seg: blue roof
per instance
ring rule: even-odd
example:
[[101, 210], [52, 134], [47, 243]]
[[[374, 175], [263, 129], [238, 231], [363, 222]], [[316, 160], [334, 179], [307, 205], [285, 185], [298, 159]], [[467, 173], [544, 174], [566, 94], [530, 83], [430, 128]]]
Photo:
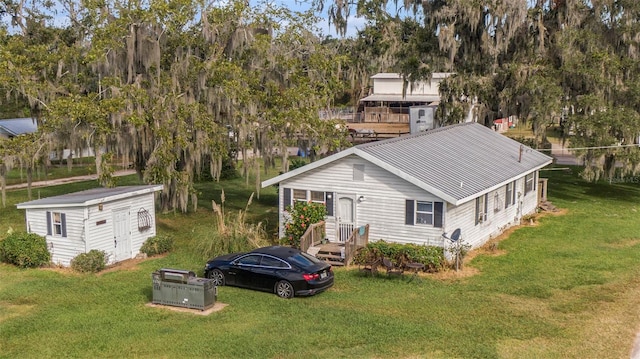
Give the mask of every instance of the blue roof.
[[36, 119], [32, 118], [16, 118], [14, 119], [6, 119], [0, 120], [0, 134], [4, 134], [10, 137], [18, 136], [18, 135], [36, 132], [37, 130], [37, 124]]

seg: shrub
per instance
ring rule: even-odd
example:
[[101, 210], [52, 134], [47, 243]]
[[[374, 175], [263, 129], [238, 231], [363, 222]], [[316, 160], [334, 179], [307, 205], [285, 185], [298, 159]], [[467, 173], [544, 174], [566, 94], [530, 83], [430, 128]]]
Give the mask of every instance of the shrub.
[[0, 260], [6, 263], [10, 263], [22, 268], [30, 268], [39, 267], [49, 263], [50, 259], [50, 255], [45, 238], [34, 233], [18, 232], [13, 232], [7, 236], [4, 240], [0, 241]]
[[73, 258], [71, 262], [71, 268], [76, 271], [81, 272], [92, 273], [96, 273], [104, 269], [106, 266], [107, 254], [103, 251], [93, 249], [88, 252], [80, 254]]
[[425, 265], [425, 270], [433, 272], [441, 270], [445, 263], [444, 253], [443, 248], [435, 246], [425, 246], [413, 244], [407, 244], [391, 243], [380, 240], [375, 242], [371, 242], [365, 247], [358, 251], [354, 259], [354, 263], [364, 265], [377, 260], [381, 261], [383, 257], [387, 257], [396, 265], [400, 266], [406, 263], [417, 262]]
[[173, 239], [166, 235], [157, 235], [147, 239], [141, 247], [140, 251], [148, 256], [156, 255], [168, 252], [173, 248]]
[[246, 214], [253, 199], [253, 193], [250, 197], [244, 210], [239, 210], [237, 214], [224, 212], [225, 196], [224, 191], [222, 191], [220, 205], [212, 200], [212, 206], [214, 214], [214, 230], [209, 232], [205, 235], [197, 237], [195, 247], [198, 253], [204, 259], [208, 259], [226, 253], [246, 251], [268, 245], [267, 235], [261, 222], [256, 224], [247, 222], [246, 218]]
[[296, 201], [293, 206], [288, 206], [287, 209], [290, 215], [290, 220], [285, 225], [285, 237], [282, 241], [290, 246], [299, 247], [300, 239], [309, 227], [311, 225], [324, 220], [326, 213], [326, 209], [325, 205], [321, 203]]

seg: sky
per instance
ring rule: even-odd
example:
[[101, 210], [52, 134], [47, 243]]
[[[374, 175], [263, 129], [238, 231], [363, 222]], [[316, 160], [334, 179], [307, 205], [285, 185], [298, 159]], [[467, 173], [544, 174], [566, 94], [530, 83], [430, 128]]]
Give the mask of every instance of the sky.
[[[275, 4], [292, 10], [302, 12], [310, 9], [310, 3], [298, 0], [268, 0], [266, 1], [271, 1]], [[335, 27], [329, 24], [325, 8], [323, 14], [317, 14], [321, 19], [319, 23], [317, 24], [322, 36], [330, 36], [338, 39], [340, 36], [335, 29]], [[359, 29], [363, 29], [365, 25], [365, 19], [350, 16], [348, 19], [348, 25], [345, 37], [354, 37]], [[58, 26], [65, 26], [68, 24], [68, 20], [61, 9], [58, 16], [54, 16], [54, 23]], [[4, 22], [5, 24], [9, 24], [9, 30], [12, 31], [10, 24], [10, 17], [5, 16], [0, 18], [0, 22]], [[265, 0], [250, 0], [250, 3], [256, 6], [260, 3], [264, 2]], [[221, 3], [226, 2], [226, 0], [214, 0], [213, 2]], [[333, 0], [324, 0], [327, 1], [327, 6]]]

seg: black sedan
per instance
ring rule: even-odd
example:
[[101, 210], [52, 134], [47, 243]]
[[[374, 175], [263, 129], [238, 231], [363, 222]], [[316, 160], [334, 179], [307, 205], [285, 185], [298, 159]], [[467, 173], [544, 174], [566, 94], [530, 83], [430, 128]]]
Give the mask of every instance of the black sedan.
[[295, 296], [313, 295], [327, 289], [333, 285], [334, 277], [331, 265], [297, 249], [283, 246], [269, 246], [246, 252], [229, 254], [217, 257], [207, 262], [205, 269], [205, 276], [214, 280], [217, 286], [228, 285], [272, 292], [283, 298], [291, 298]]

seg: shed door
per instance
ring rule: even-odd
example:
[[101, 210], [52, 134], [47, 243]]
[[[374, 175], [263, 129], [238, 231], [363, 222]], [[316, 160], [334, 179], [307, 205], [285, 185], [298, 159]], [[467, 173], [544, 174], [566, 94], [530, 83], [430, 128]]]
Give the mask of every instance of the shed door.
[[129, 209], [120, 210], [114, 211], [113, 216], [114, 246], [115, 262], [131, 258], [131, 245], [129, 217]]
[[337, 228], [338, 232], [336, 237], [339, 242], [346, 242], [349, 237], [354, 230], [356, 221], [355, 216], [355, 196], [351, 195], [338, 195], [337, 222]]

